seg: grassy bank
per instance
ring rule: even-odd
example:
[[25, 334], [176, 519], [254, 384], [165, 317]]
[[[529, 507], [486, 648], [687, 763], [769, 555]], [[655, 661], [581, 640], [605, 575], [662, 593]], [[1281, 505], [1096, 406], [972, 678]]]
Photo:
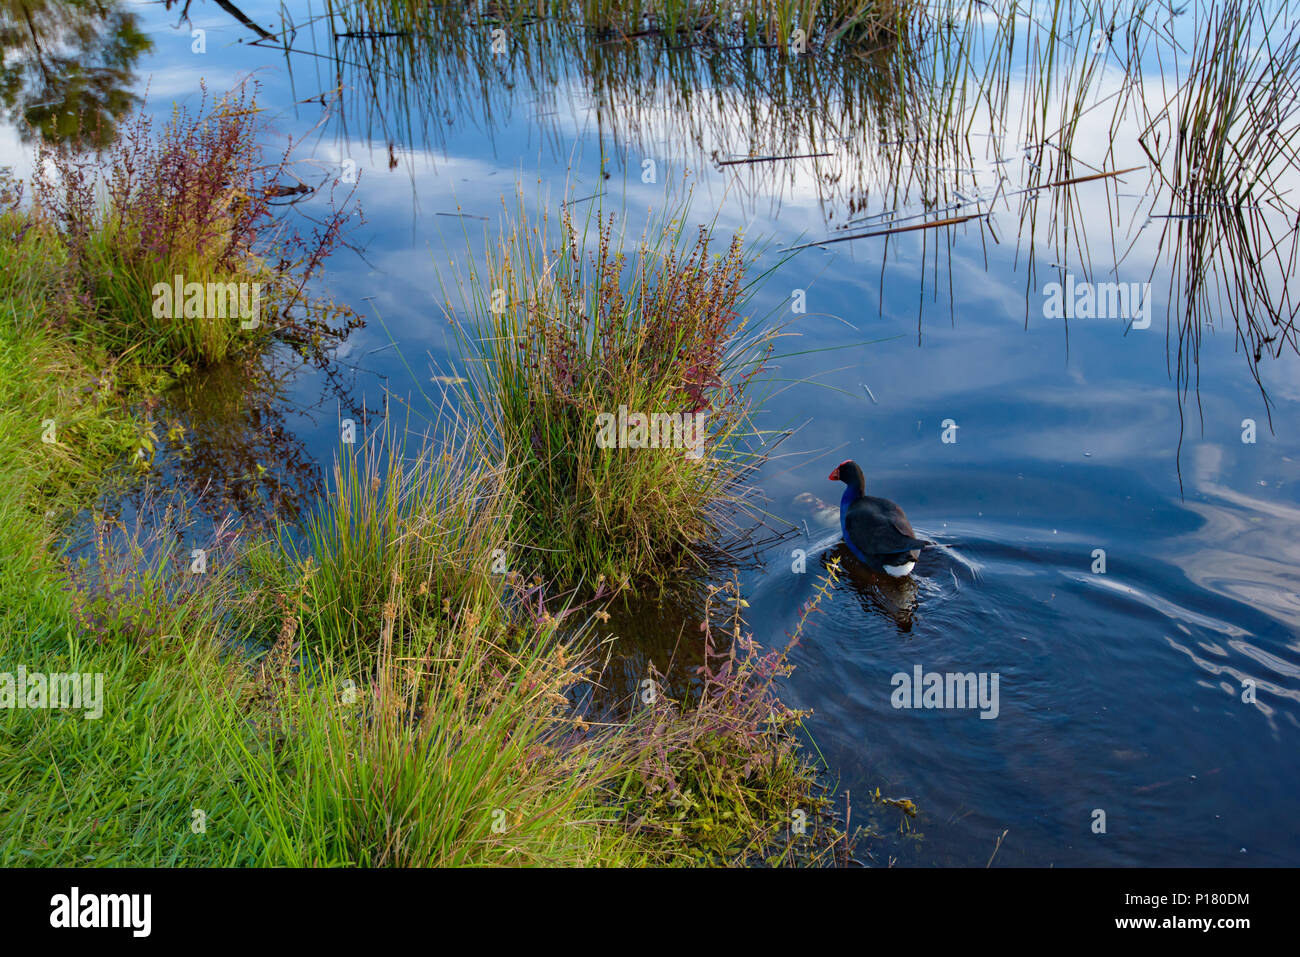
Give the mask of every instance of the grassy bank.
[[[0, 657], [12, 682], [18, 674], [89, 674], [102, 690], [76, 707], [19, 706], [11, 696], [0, 710], [0, 865], [618, 865], [823, 860], [837, 835], [818, 815], [825, 801], [795, 737], [800, 716], [780, 706], [774, 683], [789, 665], [783, 650], [763, 652], [742, 631], [739, 592], [722, 588], [705, 621], [710, 663], [699, 687], [675, 699], [666, 688], [631, 702], [619, 721], [589, 722], [580, 704], [595, 672], [589, 626], [601, 616], [602, 588], [581, 605], [548, 596], [548, 583], [492, 567], [520, 520], [510, 480], [547, 488], [538, 459], [503, 460], [481, 420], [446, 417], [441, 433], [407, 441], [393, 424], [340, 451], [330, 488], [301, 531], [247, 541], [229, 524], [202, 531], [175, 501], [156, 501], [130, 523], [94, 512], [110, 476], [144, 473], [156, 439], [149, 400], [193, 362], [215, 361], [222, 347], [189, 315], [163, 329], [140, 319], [152, 273], [130, 270], [151, 261], [147, 230], [129, 228], [141, 194], [129, 189], [106, 206], [58, 205], [50, 196], [85, 196], [61, 181], [42, 184], [34, 206], [12, 202], [0, 222], [0, 609]], [[222, 154], [229, 139], [187, 139], [200, 124], [164, 130], [152, 156], [168, 156], [169, 137], [181, 136], [191, 164]], [[701, 250], [673, 275], [721, 306], [733, 285], [708, 281]], [[660, 379], [633, 363], [647, 396], [681, 397], [681, 367]], [[645, 540], [647, 557], [681, 544], [654, 527]], [[188, 193], [160, 200], [163, 223], [194, 199]], [[599, 554], [594, 545], [577, 556], [575, 569], [592, 579]], [[634, 496], [658, 495], [666, 476], [651, 470]], [[665, 345], [623, 338], [620, 346], [663, 356]], [[789, 835], [795, 810], [815, 822], [805, 837]], [[73, 527], [85, 542], [76, 557], [63, 549]], [[572, 437], [558, 406], [555, 443]], [[683, 502], [707, 506], [706, 485]], [[677, 299], [649, 297], [670, 313]], [[208, 197], [228, 210], [238, 197]], [[720, 307], [700, 314], [732, 321]]]
[[[819, 853], [812, 839], [790, 843], [787, 833], [794, 809], [816, 818], [822, 800], [789, 733], [799, 717], [781, 708], [770, 687], [784, 656], [745, 654], [740, 672], [710, 676], [711, 685], [690, 702], [657, 697], [617, 726], [591, 727], [574, 707], [574, 692], [591, 679], [577, 628], [560, 638], [562, 612], [532, 611], [485, 592], [445, 583], [436, 608], [410, 599], [400, 572], [381, 588], [375, 642], [356, 645], [355, 625], [370, 613], [370, 592], [340, 598], [329, 572], [276, 550], [251, 556], [296, 574], [255, 592], [239, 579], [234, 544], [211, 543], [205, 580], [197, 586], [163, 519], [147, 533], [107, 528], [86, 568], [56, 562], [50, 537], [32, 533], [34, 489], [23, 485], [25, 473], [9, 477], [0, 549], [5, 561], [2, 660], [30, 671], [101, 674], [104, 691], [102, 717], [48, 709], [5, 710], [0, 728], [0, 861], [5, 864], [360, 865], [627, 865], [713, 862]], [[280, 612], [274, 641], [261, 611], [267, 604]], [[354, 546], [364, 538], [364, 521], [346, 533]]]
[[[22, 226], [11, 212], [0, 226], [0, 272], [6, 284], [0, 303], [0, 605], [0, 658], [9, 674], [20, 665], [35, 671], [102, 673], [108, 700], [99, 720], [85, 720], [80, 712], [6, 707], [0, 714], [0, 859], [5, 864], [234, 862], [238, 856], [215, 856], [187, 840], [190, 802], [211, 807], [214, 814], [233, 813], [237, 803], [223, 788], [230, 777], [212, 763], [211, 727], [197, 703], [192, 675], [217, 684], [229, 677], [213, 646], [196, 633], [187, 648], [193, 663], [175, 645], [144, 648], [124, 640], [99, 641], [78, 624], [72, 579], [56, 545], [70, 516], [95, 497], [109, 471], [132, 462], [142, 423], [122, 404], [110, 362], [93, 363], [94, 350], [78, 337], [67, 338], [60, 326], [66, 304], [60, 294], [61, 274], [46, 239], [28, 229], [20, 244], [13, 239]], [[154, 596], [147, 605], [153, 623], [164, 632], [173, 630], [173, 605]], [[112, 602], [121, 619], [131, 619], [131, 599]]]

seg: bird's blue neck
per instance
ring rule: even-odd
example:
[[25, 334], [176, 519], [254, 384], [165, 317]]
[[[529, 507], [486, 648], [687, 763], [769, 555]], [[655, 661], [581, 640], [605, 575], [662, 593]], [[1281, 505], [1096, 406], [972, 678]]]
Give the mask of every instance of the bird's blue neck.
[[864, 491], [859, 487], [847, 485], [841, 499], [840, 509], [841, 529], [844, 541], [850, 551], [858, 560], [866, 562], [867, 558], [857, 547], [850, 538], [847, 527], [847, 516], [850, 505], [864, 495]]
[[845, 509], [853, 502], [864, 495], [863, 489], [855, 486], [846, 485], [845, 490], [841, 499], [841, 510]]

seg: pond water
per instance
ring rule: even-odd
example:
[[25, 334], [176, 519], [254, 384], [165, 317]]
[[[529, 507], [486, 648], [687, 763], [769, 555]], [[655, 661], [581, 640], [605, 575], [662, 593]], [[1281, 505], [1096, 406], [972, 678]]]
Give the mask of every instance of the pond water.
[[[278, 38], [265, 42], [219, 7], [195, 1], [186, 26], [156, 4], [127, 4], [153, 45], [136, 60], [130, 84], [160, 117], [177, 101], [198, 105], [200, 78], [217, 94], [253, 75], [270, 122], [296, 139], [308, 182], [355, 173], [364, 216], [322, 279], [331, 294], [367, 316], [326, 371], [280, 363], [254, 391], [215, 381], [190, 386], [179, 407], [209, 439], [208, 473], [248, 480], [247, 459], [303, 494], [336, 453], [340, 417], [381, 414], [386, 390], [416, 417], [431, 413], [432, 375], [455, 371], [438, 270], [480, 248], [520, 186], [527, 206], [612, 212], [634, 239], [646, 219], [693, 190], [691, 215], [763, 247], [756, 273], [772, 268], [748, 304], [756, 320], [786, 324], [760, 426], [787, 435], [757, 477], [774, 525], [790, 532], [740, 573], [756, 640], [781, 645], [839, 545], [838, 485], [825, 478], [845, 458], [863, 465], [868, 492], [898, 501], [922, 537], [933, 539], [909, 581], [884, 580], [849, 567], [803, 635], [784, 697], [812, 712], [807, 729], [853, 806], [854, 822], [873, 821], [872, 861], [919, 865], [1300, 865], [1300, 360], [1287, 348], [1258, 364], [1259, 384], [1234, 326], [1232, 274], [1211, 271], [1189, 332], [1184, 234], [1210, 229], [1162, 183], [1179, 160], [1153, 161], [1140, 136], [1176, 93], [1198, 35], [1194, 21], [1161, 13], [1161, 35], [1130, 61], [1113, 35], [1088, 79], [1087, 110], [1071, 113], [1069, 76], [1096, 38], [1083, 17], [1075, 26], [1060, 79], [1036, 88], [1032, 33], [997, 69], [999, 93], [939, 111], [886, 61], [810, 58], [793, 69], [760, 52], [679, 50], [553, 36], [543, 24], [495, 56], [485, 23], [469, 38], [336, 37], [355, 26], [315, 5], [281, 4], [249, 1], [240, 8]], [[996, 674], [997, 708], [896, 708], [895, 674]], [[1148, 283], [1149, 326], [1140, 308], [1066, 320], [1049, 315], [1050, 283]], [[1261, 294], [1295, 319], [1288, 291], [1296, 215], [1268, 207], [1272, 238], [1244, 256], [1265, 266]], [[663, 660], [695, 621], [670, 601], [635, 611], [629, 659]], [[991, 211], [988, 218], [786, 252], [800, 243]], [[30, 170], [30, 150], [8, 126], [0, 162]], [[869, 806], [874, 790], [917, 803], [916, 819]], [[1223, 264], [1229, 245], [1210, 231], [1201, 254]], [[1113, 112], [1138, 75], [1147, 100]], [[828, 154], [719, 166], [719, 159]], [[935, 62], [919, 59], [914, 85], [924, 88]], [[1295, 167], [1280, 170], [1279, 191], [1300, 185]], [[1047, 185], [1132, 167], [1124, 176]], [[243, 489], [240, 500], [293, 501]]]

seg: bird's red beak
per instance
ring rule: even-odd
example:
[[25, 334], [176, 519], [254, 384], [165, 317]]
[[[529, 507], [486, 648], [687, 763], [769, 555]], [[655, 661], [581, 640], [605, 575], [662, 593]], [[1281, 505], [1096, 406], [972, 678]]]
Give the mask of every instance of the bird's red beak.
[[828, 477], [828, 480], [833, 481], [840, 481], [839, 468], [838, 465], [830, 474]]

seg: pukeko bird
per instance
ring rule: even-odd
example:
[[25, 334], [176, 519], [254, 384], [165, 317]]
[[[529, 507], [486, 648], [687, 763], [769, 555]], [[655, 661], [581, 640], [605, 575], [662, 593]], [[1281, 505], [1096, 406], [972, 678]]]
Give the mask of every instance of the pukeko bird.
[[904, 577], [911, 573], [922, 548], [934, 543], [918, 539], [902, 509], [894, 501], [865, 495], [865, 477], [861, 468], [850, 459], [835, 467], [827, 480], [844, 482], [846, 486], [840, 505], [840, 521], [845, 542], [852, 554], [870, 569], [896, 577]]

